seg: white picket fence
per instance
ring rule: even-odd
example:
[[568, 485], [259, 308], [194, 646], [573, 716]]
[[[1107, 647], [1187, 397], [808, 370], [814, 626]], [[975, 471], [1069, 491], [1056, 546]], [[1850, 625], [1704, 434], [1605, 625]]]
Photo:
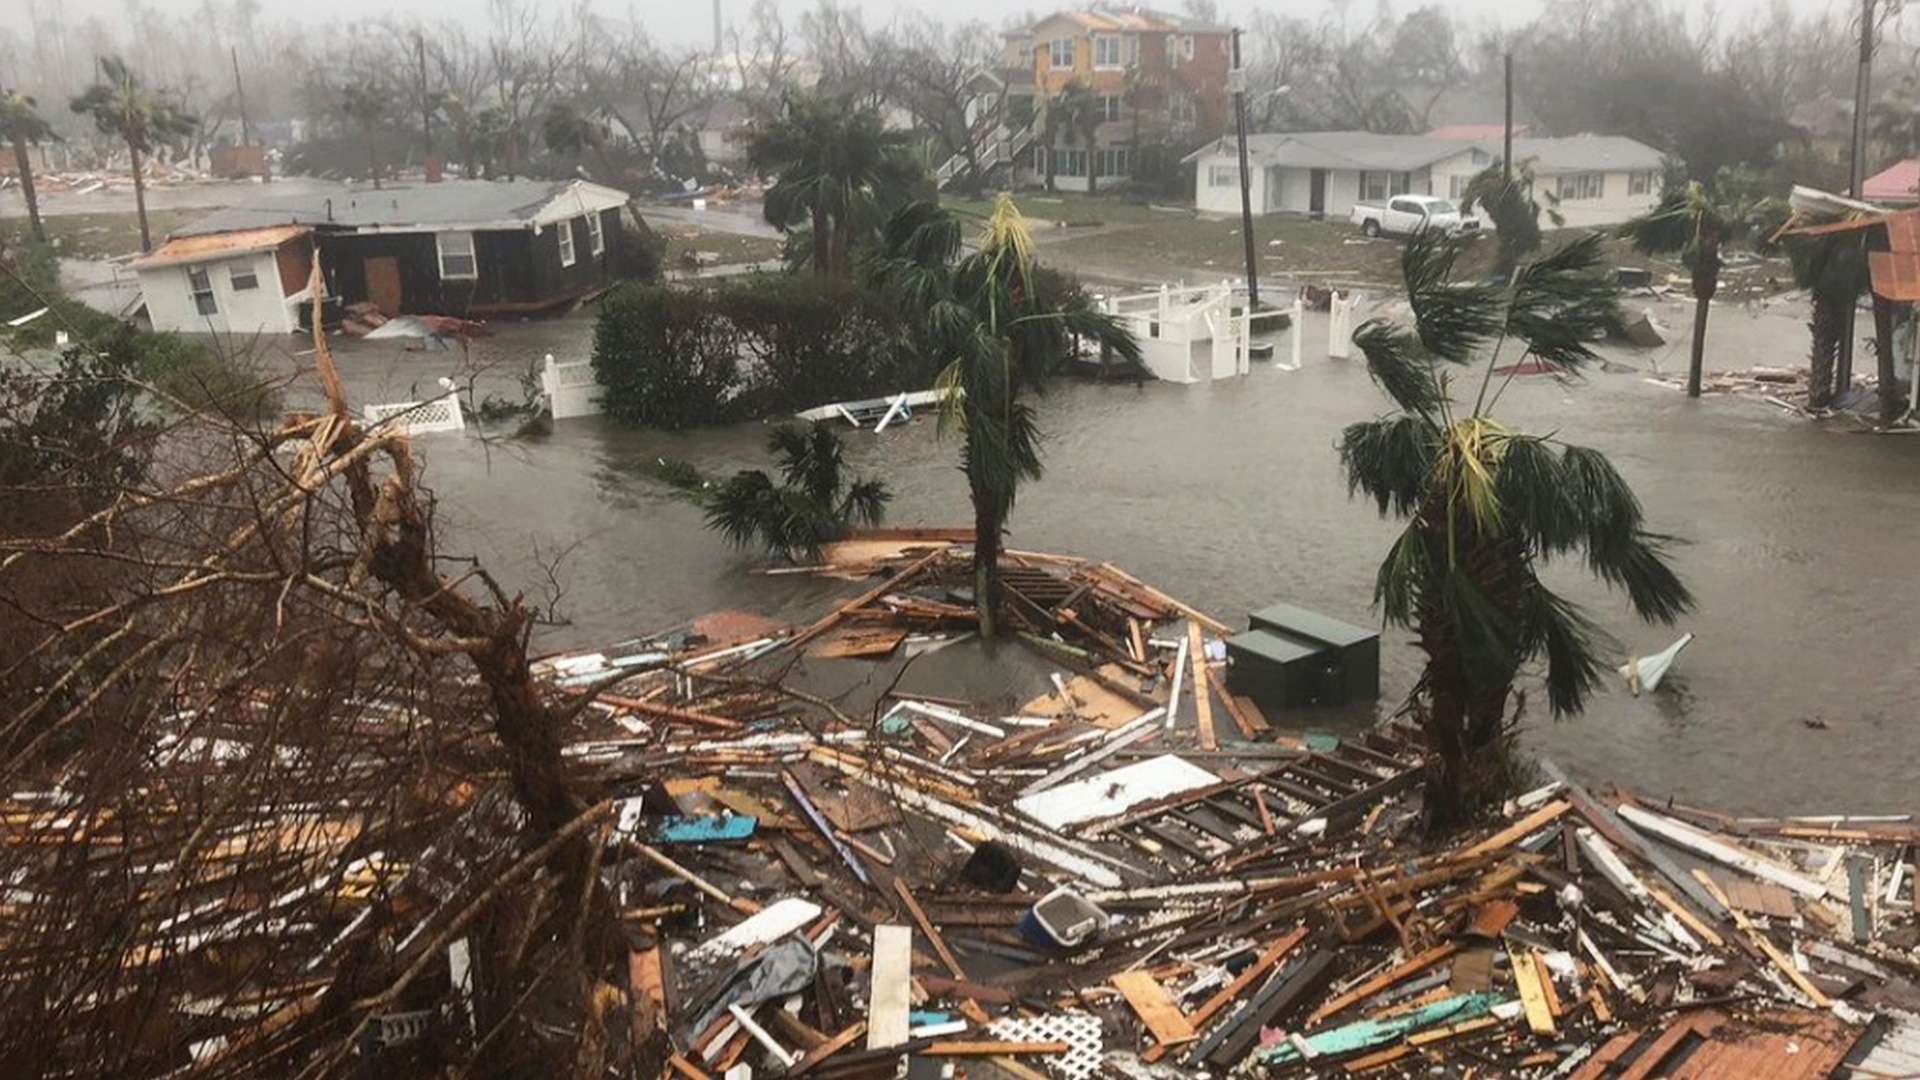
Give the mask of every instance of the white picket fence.
[[442, 397], [423, 401], [369, 405], [363, 406], [363, 421], [369, 429], [396, 425], [410, 435], [463, 431], [466, 427], [463, 411], [456, 392], [449, 392]]

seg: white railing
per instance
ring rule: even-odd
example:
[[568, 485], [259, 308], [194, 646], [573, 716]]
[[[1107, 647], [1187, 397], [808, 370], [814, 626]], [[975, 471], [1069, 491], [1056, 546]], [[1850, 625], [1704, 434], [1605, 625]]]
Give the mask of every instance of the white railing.
[[[1034, 134], [1031, 124], [1015, 132], [1003, 124], [995, 127], [974, 141], [973, 158], [982, 169], [988, 169], [1014, 161], [1032, 141]], [[936, 170], [937, 185], [943, 187], [969, 166], [969, 155], [964, 151], [953, 155]]]
[[596, 399], [599, 387], [590, 361], [557, 362], [552, 354], [546, 354], [541, 375], [542, 387], [554, 420], [599, 414], [602, 410]]
[[450, 392], [442, 397], [425, 401], [370, 405], [363, 406], [363, 420], [369, 428], [395, 426], [412, 435], [465, 430], [463, 411], [456, 392]]

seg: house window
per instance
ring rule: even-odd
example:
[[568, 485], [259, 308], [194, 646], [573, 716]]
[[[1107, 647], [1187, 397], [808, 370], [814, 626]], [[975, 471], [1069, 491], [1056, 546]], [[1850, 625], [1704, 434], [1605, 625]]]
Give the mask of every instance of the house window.
[[1215, 164], [1208, 167], [1208, 183], [1210, 187], [1237, 187], [1239, 183], [1239, 170], [1237, 165], [1227, 164]]
[[1128, 174], [1128, 149], [1124, 147], [1109, 147], [1096, 150], [1096, 162], [1100, 176], [1124, 176]]
[[1563, 201], [1573, 201], [1598, 199], [1604, 196], [1604, 174], [1592, 172], [1561, 175], [1557, 179], [1557, 197]]
[[436, 234], [436, 240], [440, 277], [444, 280], [472, 280], [477, 278], [477, 263], [473, 234], [465, 232]]
[[190, 290], [198, 315], [211, 316], [218, 314], [218, 307], [208, 270], [203, 267], [189, 267], [188, 272]]
[[576, 261], [576, 254], [571, 219], [558, 223], [557, 230], [559, 247], [560, 263], [561, 267], [569, 267], [574, 265]]
[[1457, 202], [1463, 199], [1466, 189], [1472, 181], [1472, 176], [1456, 175], [1449, 176], [1449, 198]]
[[1054, 171], [1056, 176], [1075, 177], [1085, 176], [1087, 163], [1086, 151], [1075, 149], [1055, 149], [1055, 167]]
[[1177, 126], [1190, 126], [1197, 123], [1197, 110], [1194, 97], [1188, 94], [1176, 93], [1169, 99], [1169, 114], [1171, 122]]
[[1122, 68], [1122, 43], [1119, 35], [1096, 35], [1092, 38], [1093, 48], [1093, 66], [1099, 70], [1112, 70]]
[[230, 265], [230, 284], [233, 291], [238, 292], [257, 289], [259, 284], [255, 268], [250, 263], [235, 263]]
[[1628, 185], [1628, 194], [1632, 196], [1645, 196], [1653, 193], [1655, 174], [1649, 171], [1629, 172]]
[[1108, 122], [1117, 121], [1122, 118], [1124, 103], [1122, 98], [1118, 95], [1102, 95], [1100, 99], [1102, 107], [1102, 120]]
[[605, 252], [605, 242], [601, 215], [597, 212], [588, 214], [586, 218], [591, 254], [597, 257]]
[[1483, 150], [1477, 148], [1470, 151], [1470, 160], [1471, 164], [1477, 167], [1483, 167], [1491, 163], [1492, 158], [1490, 154]]
[[1049, 64], [1051, 69], [1072, 69], [1074, 61], [1074, 43], [1071, 37], [1052, 41], [1048, 44], [1049, 54]]
[[1394, 196], [1409, 193], [1409, 174], [1400, 172], [1374, 171], [1363, 171], [1360, 176], [1361, 190], [1361, 199], [1367, 201], [1382, 201]]

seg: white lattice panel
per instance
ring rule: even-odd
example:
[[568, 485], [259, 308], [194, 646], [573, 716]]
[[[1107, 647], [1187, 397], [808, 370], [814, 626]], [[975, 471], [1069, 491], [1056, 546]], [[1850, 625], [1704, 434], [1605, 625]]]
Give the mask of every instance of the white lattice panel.
[[387, 425], [402, 427], [411, 434], [417, 434], [463, 430], [465, 426], [463, 413], [456, 394], [449, 394], [443, 397], [423, 402], [410, 402], [370, 405], [363, 407], [363, 420], [369, 428]]
[[1104, 1057], [1099, 1017], [1080, 1014], [1054, 1014], [1030, 1019], [1007, 1019], [994, 1022], [989, 1029], [998, 1039], [1021, 1042], [1066, 1042], [1069, 1046], [1067, 1053], [1042, 1057], [1049, 1072], [1063, 1080], [1088, 1080], [1100, 1071]]

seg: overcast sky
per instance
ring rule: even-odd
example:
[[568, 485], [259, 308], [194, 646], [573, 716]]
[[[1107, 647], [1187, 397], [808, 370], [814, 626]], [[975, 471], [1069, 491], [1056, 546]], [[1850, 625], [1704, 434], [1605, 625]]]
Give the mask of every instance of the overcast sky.
[[[330, 28], [350, 28], [356, 18], [375, 18], [391, 13], [416, 14], [428, 20], [449, 17], [475, 22], [485, 21], [486, 0], [413, 0], [403, 6], [388, 0], [328, 0], [320, 17], [311, 3], [284, 0], [259, 0], [266, 18], [284, 11], [309, 22], [321, 17]], [[866, 11], [870, 22], [883, 24], [898, 14], [913, 11], [949, 21], [980, 19], [998, 26], [1005, 19], [1069, 7], [1069, 0], [964, 0], [851, 0]], [[596, 9], [612, 15], [636, 9], [657, 39], [677, 45], [702, 45], [711, 38], [711, 0], [592, 0]], [[1284, 3], [1243, 3], [1221, 0], [1220, 9], [1226, 18], [1247, 15], [1258, 6], [1308, 16], [1344, 7], [1357, 22], [1376, 12], [1376, 0], [1288, 0]], [[1473, 23], [1496, 20], [1505, 24], [1523, 23], [1539, 13], [1542, 0], [1459, 0], [1447, 6]], [[70, 20], [96, 15], [110, 20], [125, 11], [122, 0], [64, 0]], [[1771, 0], [1715, 0], [1724, 21], [1764, 10]], [[27, 0], [0, 0], [0, 22], [17, 29], [25, 29]], [[141, 0], [148, 6], [180, 16], [191, 16], [202, 0]], [[744, 20], [753, 0], [721, 0], [725, 20]], [[1787, 0], [1797, 14], [1828, 10], [1836, 0]], [[811, 0], [780, 0], [780, 6], [790, 19], [811, 4]], [[1391, 7], [1401, 13], [1424, 5], [1422, 0], [1400, 0]], [[1179, 0], [1162, 0], [1148, 5], [1178, 10]], [[1687, 0], [1690, 6], [1706, 9], [1702, 0]], [[569, 0], [548, 0], [557, 8]]]

